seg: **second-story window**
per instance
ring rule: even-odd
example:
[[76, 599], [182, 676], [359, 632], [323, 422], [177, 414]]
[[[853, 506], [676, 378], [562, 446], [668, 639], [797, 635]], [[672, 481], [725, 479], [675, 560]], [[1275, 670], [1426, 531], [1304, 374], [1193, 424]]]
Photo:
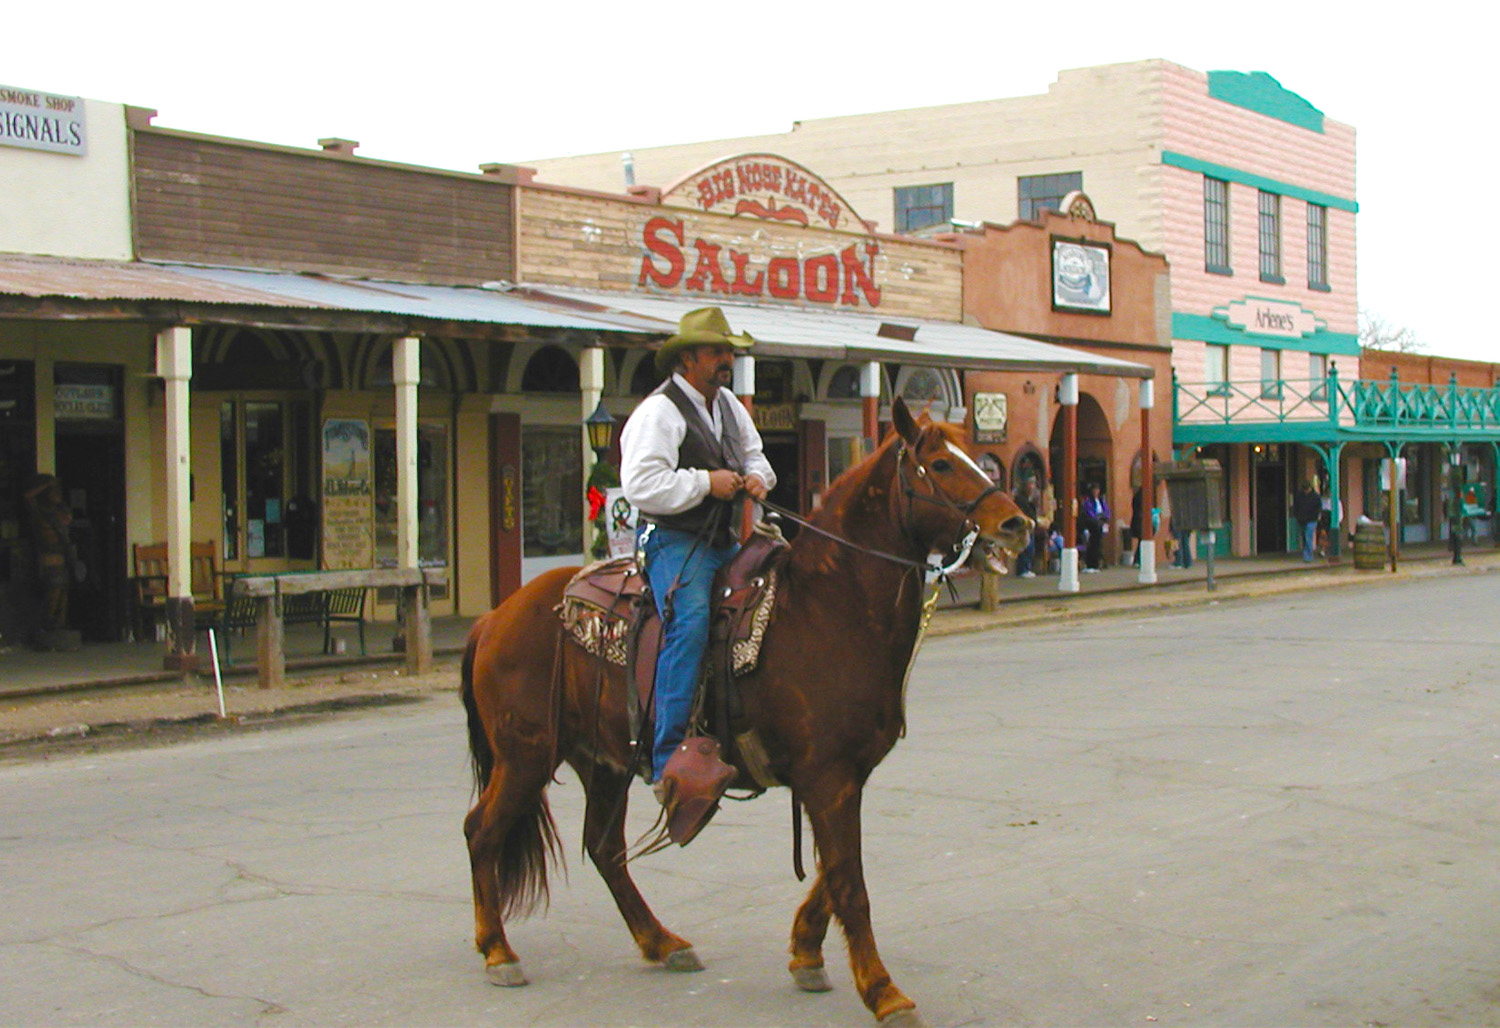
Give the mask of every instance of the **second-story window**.
[[1308, 393], [1309, 400], [1320, 402], [1327, 400], [1327, 387], [1328, 359], [1326, 354], [1308, 353], [1308, 359], [1310, 387]]
[[1035, 220], [1046, 210], [1060, 210], [1062, 199], [1070, 192], [1082, 189], [1082, 172], [1070, 172], [1033, 176], [1018, 177], [1018, 215], [1021, 220]]
[[1205, 343], [1205, 369], [1204, 380], [1208, 395], [1216, 395], [1228, 392], [1229, 349], [1228, 345]]
[[1321, 290], [1328, 290], [1327, 209], [1324, 205], [1307, 204], [1307, 259], [1308, 285], [1310, 289]]
[[1259, 268], [1261, 281], [1276, 284], [1284, 284], [1281, 272], [1281, 198], [1279, 194], [1260, 191], [1259, 196], [1258, 212], [1259, 226]]
[[1204, 176], [1204, 249], [1205, 271], [1217, 274], [1232, 274], [1230, 263], [1229, 218], [1229, 187], [1226, 181]]
[[1281, 350], [1264, 348], [1261, 351], [1261, 397], [1266, 398], [1280, 398], [1282, 389], [1281, 384]]
[[895, 187], [895, 225], [897, 233], [906, 233], [950, 221], [953, 217], [953, 183], [946, 183], [901, 187]]

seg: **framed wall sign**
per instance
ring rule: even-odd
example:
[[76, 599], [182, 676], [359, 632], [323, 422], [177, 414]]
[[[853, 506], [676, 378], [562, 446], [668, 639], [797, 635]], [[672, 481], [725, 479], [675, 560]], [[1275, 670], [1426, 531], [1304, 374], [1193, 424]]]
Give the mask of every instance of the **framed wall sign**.
[[1052, 284], [1053, 306], [1054, 310], [1106, 315], [1111, 314], [1110, 279], [1110, 264], [1111, 250], [1108, 245], [1081, 240], [1052, 237]]
[[1007, 395], [1003, 393], [975, 393], [973, 399], [974, 441], [978, 443], [996, 443], [1005, 441], [1008, 421], [1008, 402]]

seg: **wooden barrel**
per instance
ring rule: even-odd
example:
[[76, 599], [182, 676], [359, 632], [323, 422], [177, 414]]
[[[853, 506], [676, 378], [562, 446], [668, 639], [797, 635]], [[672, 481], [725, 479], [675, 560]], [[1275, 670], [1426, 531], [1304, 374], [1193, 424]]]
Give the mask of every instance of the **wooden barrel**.
[[1386, 527], [1378, 523], [1364, 522], [1356, 525], [1353, 548], [1353, 561], [1355, 569], [1378, 570], [1383, 567], [1387, 556]]

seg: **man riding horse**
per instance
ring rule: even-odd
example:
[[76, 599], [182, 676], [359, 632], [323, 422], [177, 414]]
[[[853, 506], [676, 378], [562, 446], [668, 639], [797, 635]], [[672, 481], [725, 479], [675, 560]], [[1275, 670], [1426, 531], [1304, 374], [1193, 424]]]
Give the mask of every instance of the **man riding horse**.
[[656, 355], [657, 370], [672, 375], [637, 407], [622, 432], [622, 484], [626, 498], [643, 514], [638, 547], [645, 556], [645, 570], [664, 630], [655, 673], [655, 731], [652, 755], [652, 779], [658, 800], [666, 802], [662, 778], [664, 767], [685, 736], [709, 634], [711, 591], [714, 575], [738, 551], [731, 500], [742, 491], [760, 501], [777, 482], [750, 414], [731, 394], [734, 353], [754, 345], [749, 334], [733, 334], [722, 310], [712, 307], [689, 311]]

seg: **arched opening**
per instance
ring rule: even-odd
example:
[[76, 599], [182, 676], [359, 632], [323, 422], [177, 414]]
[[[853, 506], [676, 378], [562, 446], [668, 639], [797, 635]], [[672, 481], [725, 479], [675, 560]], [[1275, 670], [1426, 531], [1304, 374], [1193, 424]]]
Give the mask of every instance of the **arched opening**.
[[557, 345], [548, 345], [537, 351], [528, 362], [522, 375], [522, 391], [526, 393], [576, 393], [580, 391], [580, 380], [578, 366], [567, 351]]

